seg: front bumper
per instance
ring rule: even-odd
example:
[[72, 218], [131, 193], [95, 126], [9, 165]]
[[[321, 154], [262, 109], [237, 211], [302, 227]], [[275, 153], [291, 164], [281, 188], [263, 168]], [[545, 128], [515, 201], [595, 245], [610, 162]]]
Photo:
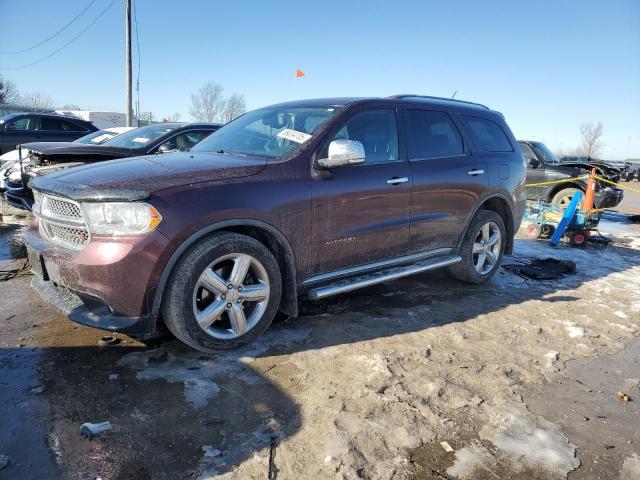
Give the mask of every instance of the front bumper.
[[600, 209], [612, 208], [617, 206], [622, 202], [624, 195], [624, 190], [617, 188], [607, 188], [596, 191], [594, 198], [594, 207]]
[[138, 237], [94, 237], [82, 251], [72, 251], [52, 244], [41, 237], [38, 232], [38, 221], [34, 220], [26, 236], [29, 261], [35, 276], [33, 286], [45, 300], [64, 312], [75, 322], [101, 329], [137, 334], [146, 334], [154, 331], [156, 318], [152, 311], [153, 300], [161, 272], [159, 260], [167, 250], [168, 240], [157, 231]]
[[134, 335], [149, 335], [155, 331], [156, 318], [151, 316], [141, 317], [127, 317], [111, 311], [108, 306], [98, 298], [91, 299], [88, 295], [74, 292], [53, 282], [34, 275], [31, 282], [32, 288], [48, 303], [67, 315], [69, 319], [77, 323], [103, 330], [116, 331]]

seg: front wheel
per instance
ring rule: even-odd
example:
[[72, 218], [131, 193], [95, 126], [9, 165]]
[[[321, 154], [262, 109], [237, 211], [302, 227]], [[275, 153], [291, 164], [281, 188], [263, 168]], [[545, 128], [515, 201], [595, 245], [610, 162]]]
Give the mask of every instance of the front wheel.
[[573, 197], [580, 189], [574, 188], [565, 188], [555, 193], [551, 200], [551, 204], [555, 207], [561, 210], [565, 210], [569, 205]]
[[213, 235], [193, 246], [179, 262], [168, 285], [162, 311], [163, 318], [168, 328], [178, 339], [203, 352], [233, 349], [255, 340], [271, 323], [279, 307], [282, 286], [279, 266], [271, 251], [263, 244], [251, 237], [235, 233], [226, 232]]
[[462, 261], [450, 267], [450, 271], [458, 279], [468, 283], [478, 284], [485, 283], [496, 273], [501, 263], [507, 238], [504, 223], [500, 215], [495, 212], [486, 210], [479, 210], [469, 225], [460, 248], [459, 254]]

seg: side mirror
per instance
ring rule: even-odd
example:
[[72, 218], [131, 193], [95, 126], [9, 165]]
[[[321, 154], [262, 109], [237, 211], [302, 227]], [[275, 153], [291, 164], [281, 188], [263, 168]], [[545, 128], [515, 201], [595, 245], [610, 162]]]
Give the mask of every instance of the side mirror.
[[540, 163], [541, 162], [537, 159], [532, 157], [532, 158], [527, 159], [527, 162], [528, 166], [534, 169], [539, 167]]
[[328, 154], [327, 158], [317, 160], [318, 165], [323, 168], [329, 169], [342, 166], [353, 165], [364, 163], [365, 159], [365, 153], [363, 144], [361, 142], [352, 140], [341, 140], [334, 140], [330, 142], [328, 149]]
[[157, 150], [157, 153], [160, 154], [168, 153], [174, 150], [169, 144], [165, 143], [165, 144], [160, 145]]

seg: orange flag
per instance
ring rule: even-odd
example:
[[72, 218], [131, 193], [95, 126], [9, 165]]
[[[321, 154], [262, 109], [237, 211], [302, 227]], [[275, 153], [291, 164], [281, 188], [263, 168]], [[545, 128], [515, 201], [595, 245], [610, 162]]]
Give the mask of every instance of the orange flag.
[[298, 69], [296, 69], [296, 72], [295, 77], [297, 78], [304, 77], [307, 75], [302, 70]]

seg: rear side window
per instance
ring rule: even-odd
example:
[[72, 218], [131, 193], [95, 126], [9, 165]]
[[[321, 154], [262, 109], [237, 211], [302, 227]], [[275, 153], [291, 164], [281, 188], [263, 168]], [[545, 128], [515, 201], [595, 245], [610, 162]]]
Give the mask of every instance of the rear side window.
[[465, 120], [483, 149], [490, 152], [509, 152], [513, 151], [512, 146], [502, 128], [496, 123], [488, 119], [465, 115]]
[[460, 155], [464, 153], [462, 138], [457, 128], [447, 113], [438, 111], [409, 109], [407, 113], [407, 142], [409, 159], [421, 159], [454, 156]]
[[73, 123], [58, 119], [46, 118], [42, 118], [42, 130], [69, 131], [77, 131], [82, 130]]

